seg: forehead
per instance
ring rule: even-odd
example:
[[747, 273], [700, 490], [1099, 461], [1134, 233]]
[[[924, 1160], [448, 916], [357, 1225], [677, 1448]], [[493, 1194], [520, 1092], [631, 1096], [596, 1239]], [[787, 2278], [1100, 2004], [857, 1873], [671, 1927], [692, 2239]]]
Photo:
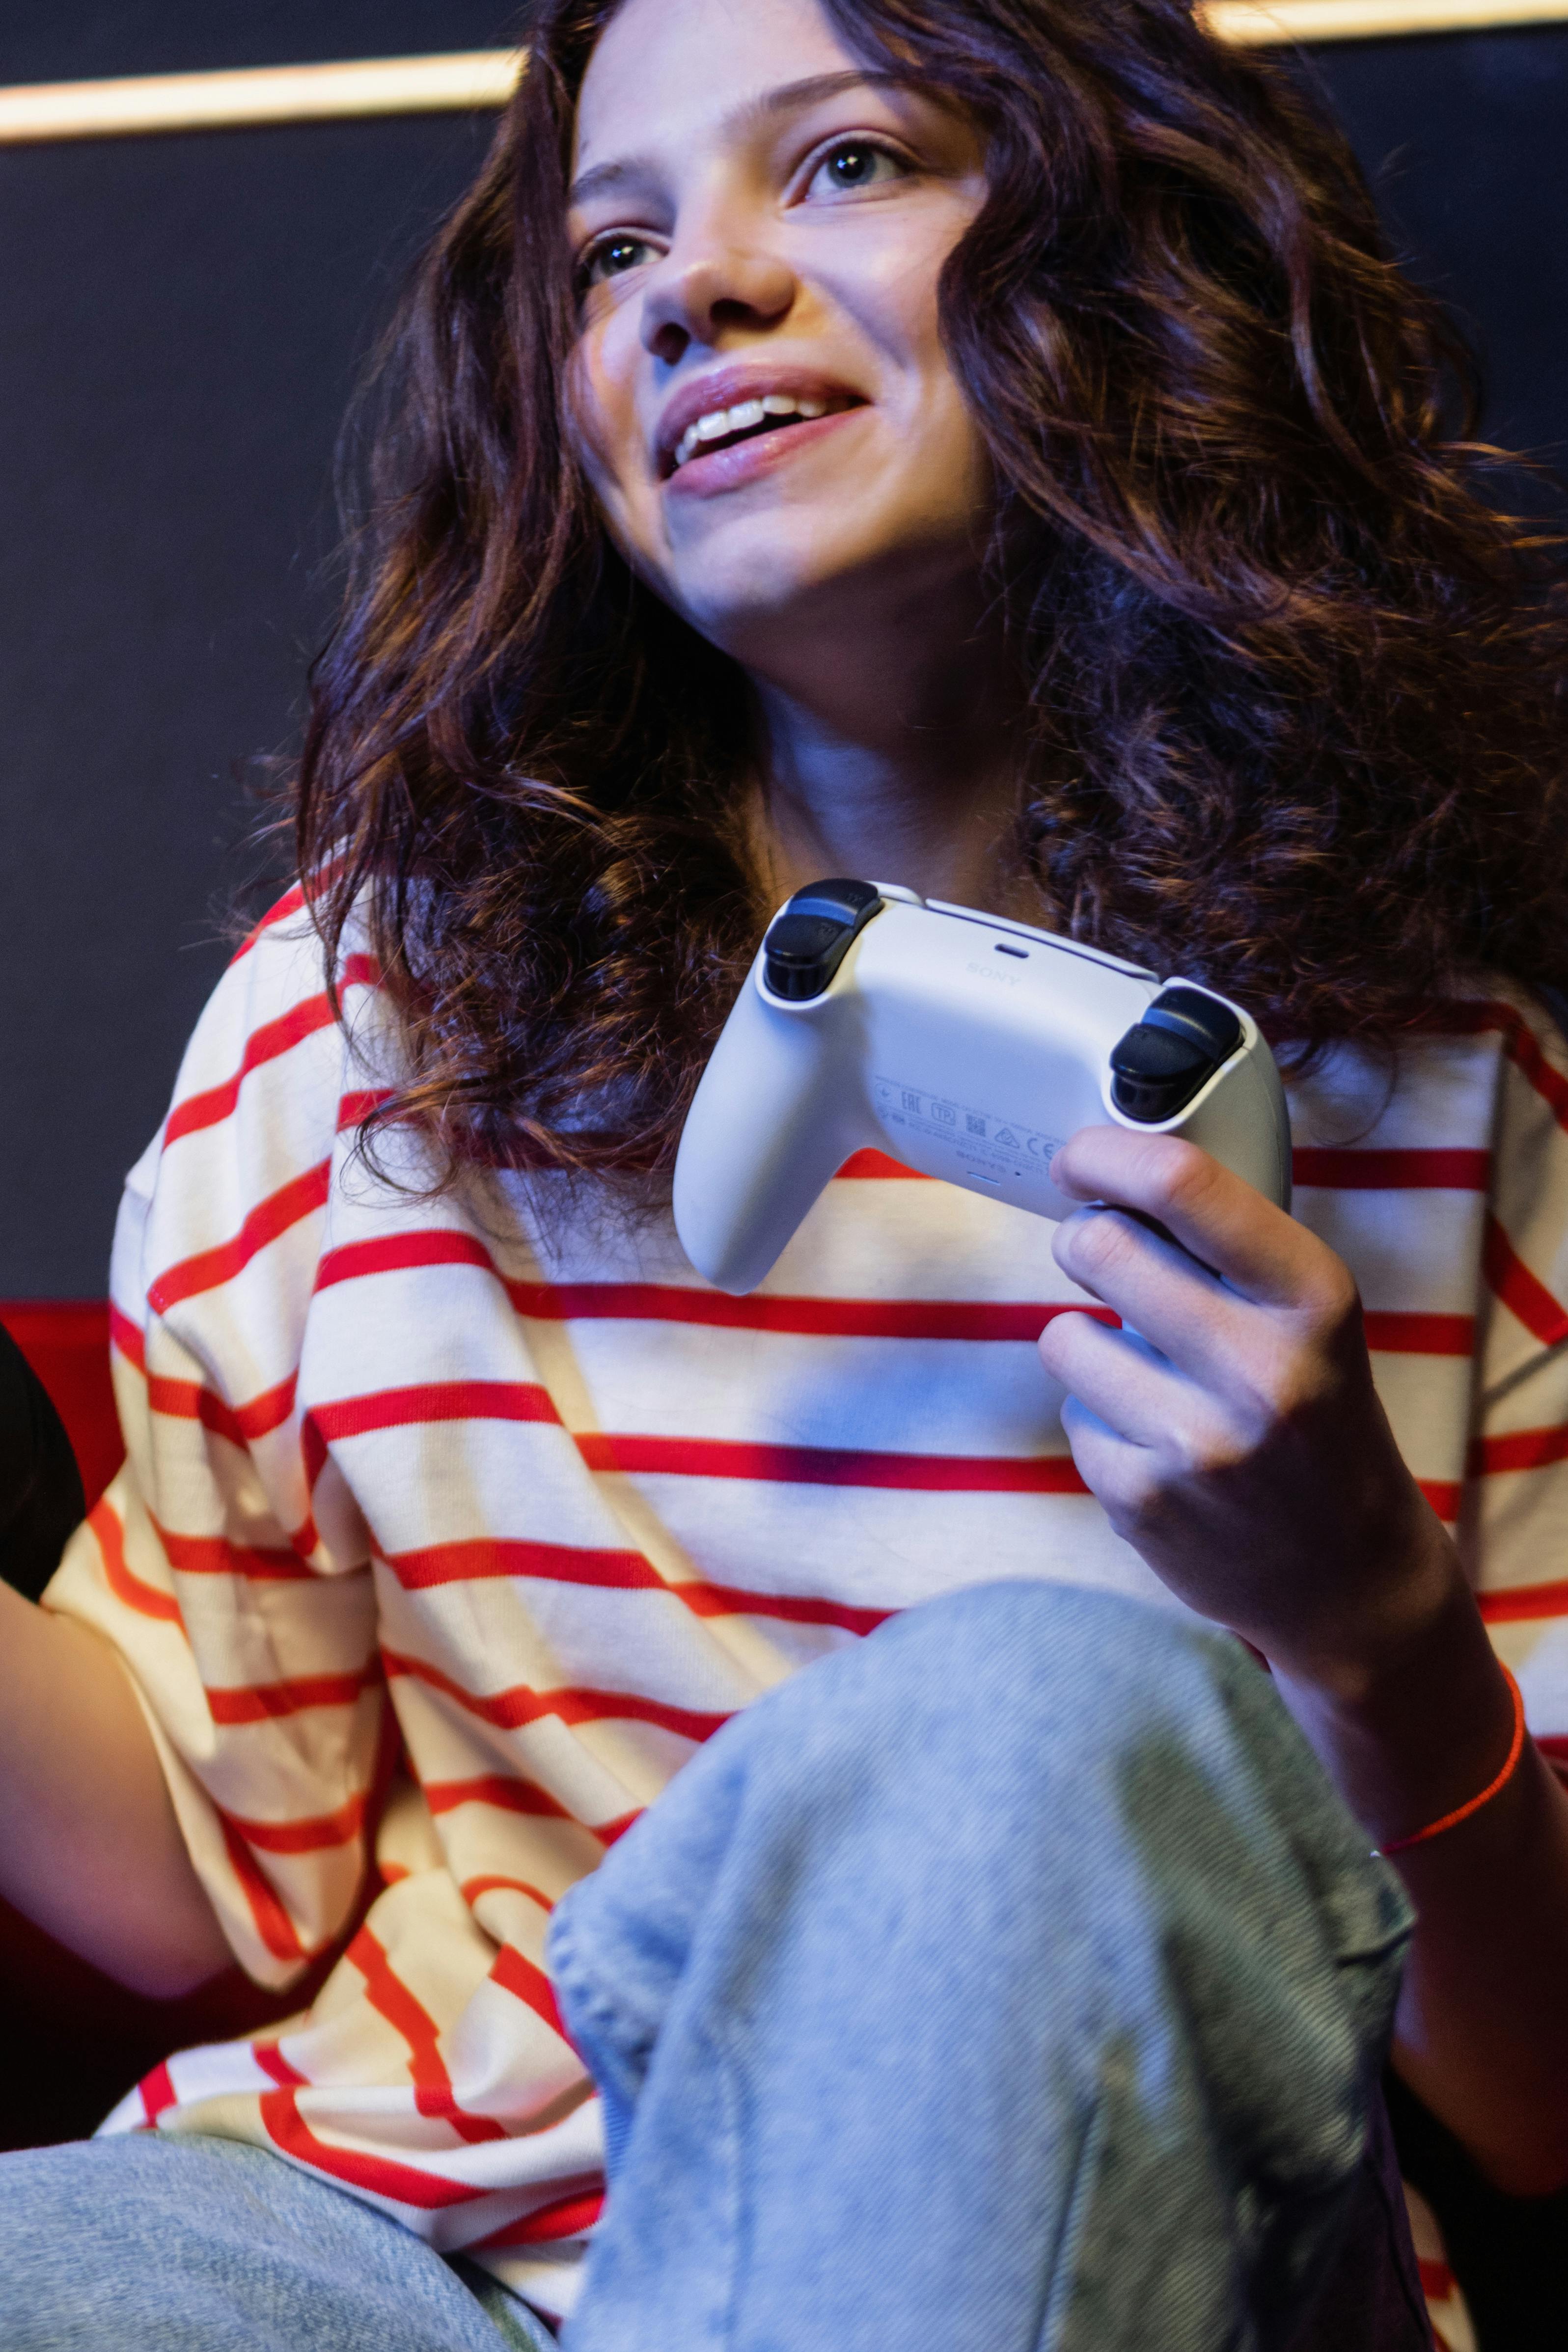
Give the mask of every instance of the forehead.
[[574, 174], [596, 167], [635, 148], [683, 151], [711, 137], [752, 100], [784, 84], [852, 68], [861, 62], [847, 51], [816, 0], [625, 0], [594, 50], [580, 94], [575, 128]]

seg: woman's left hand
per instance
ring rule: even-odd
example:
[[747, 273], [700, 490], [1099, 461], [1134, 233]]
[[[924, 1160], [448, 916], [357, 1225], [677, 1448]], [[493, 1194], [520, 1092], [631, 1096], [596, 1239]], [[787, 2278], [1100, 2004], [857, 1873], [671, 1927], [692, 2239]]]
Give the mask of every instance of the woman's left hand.
[[[1182, 1600], [1247, 1638], [1276, 1667], [1277, 1688], [1376, 1844], [1439, 1820], [1489, 1785], [1510, 1747], [1514, 1706], [1453, 1546], [1400, 1456], [1373, 1384], [1355, 1283], [1333, 1251], [1205, 1154], [1173, 1139], [1098, 1127], [1079, 1131], [1054, 1160], [1052, 1178], [1068, 1196], [1127, 1205], [1078, 1211], [1058, 1227], [1055, 1255], [1071, 1277], [1120, 1313], [1142, 1339], [1070, 1312], [1054, 1317], [1038, 1343], [1046, 1365], [1069, 1390], [1063, 1416], [1078, 1465], [1117, 1528]], [[1568, 2028], [1561, 1992], [1568, 1957], [1568, 1801], [1538, 1753], [1528, 1748], [1506, 1786], [1458, 1830], [1411, 1846], [1398, 1860], [1421, 1914], [1405, 1968], [1394, 2045], [1399, 2069], [1500, 2189], [1521, 2197], [1558, 2193], [1568, 2180]]]
[[1372, 1670], [1443, 1606], [1461, 1571], [1454, 1549], [1400, 1455], [1373, 1381], [1356, 1285], [1344, 1263], [1321, 1241], [1194, 1145], [1107, 1126], [1081, 1129], [1055, 1158], [1052, 1181], [1070, 1197], [1121, 1205], [1082, 1208], [1059, 1225], [1054, 1252], [1063, 1270], [1131, 1328], [1120, 1332], [1083, 1314], [1058, 1313], [1038, 1341], [1044, 1365], [1068, 1391], [1062, 1417], [1078, 1467], [1116, 1528], [1181, 1600], [1244, 1636], [1281, 1669], [1309, 1682], [1333, 1684]]

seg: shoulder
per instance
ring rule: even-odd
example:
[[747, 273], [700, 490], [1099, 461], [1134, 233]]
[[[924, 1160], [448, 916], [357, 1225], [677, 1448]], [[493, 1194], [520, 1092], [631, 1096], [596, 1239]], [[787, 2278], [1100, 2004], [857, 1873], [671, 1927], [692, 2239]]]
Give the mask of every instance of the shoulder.
[[270, 1242], [306, 1223], [325, 1202], [338, 1135], [358, 1125], [372, 1096], [389, 1082], [392, 1042], [377, 968], [357, 933], [347, 936], [331, 972], [321, 940], [297, 888], [269, 910], [231, 961], [205, 1008], [185, 1051], [168, 1114], [128, 1182], [128, 1204], [140, 1203], [139, 1286], [156, 1312], [234, 1277]]
[[[1305, 1144], [1309, 1158], [1335, 1147], [1480, 1154], [1490, 1163], [1518, 1150], [1525, 1129], [1568, 1138], [1568, 1043], [1547, 1004], [1516, 983], [1479, 974], [1430, 1006], [1421, 1021], [1387, 1045], [1346, 1043], [1331, 1048], [1302, 1074], [1287, 1079], [1298, 1150]], [[1426, 1181], [1436, 1184], [1442, 1171], [1435, 1159]], [[1494, 1166], [1480, 1175], [1483, 1190], [1496, 1171]]]
[[1466, 1072], [1479, 1104], [1485, 1099], [1485, 1133], [1477, 1137], [1489, 1153], [1488, 1191], [1494, 1212], [1508, 1223], [1546, 1221], [1568, 1228], [1568, 1038], [1549, 1003], [1518, 983], [1489, 975], [1456, 992], [1431, 1013], [1426, 1034], [1409, 1055], [1413, 1096], [1432, 1105], [1431, 1117], [1443, 1115], [1442, 1078], [1447, 1072]]
[[1485, 1003], [1500, 1045], [1489, 1189], [1489, 1219], [1484, 1262], [1487, 1285], [1498, 1302], [1487, 1365], [1490, 1382], [1509, 1377], [1568, 1341], [1568, 1042], [1549, 1005], [1521, 989], [1497, 985]]
[[234, 957], [204, 1010], [186, 1048], [169, 1111], [153, 1146], [163, 1159], [200, 1137], [228, 1141], [236, 1130], [264, 1131], [276, 1143], [328, 1149], [340, 1122], [342, 1089], [360, 1062], [368, 1066], [386, 1057], [379, 970], [356, 930], [349, 932], [330, 973], [323, 944], [296, 887], [269, 910]]
[[[1298, 1216], [1330, 1242], [1352, 1266], [1391, 1342], [1407, 1350], [1436, 1340], [1468, 1356], [1478, 1342], [1477, 1305], [1495, 1345], [1489, 1301], [1499, 1297], [1530, 1311], [1514, 1336], [1521, 1348], [1551, 1343], [1568, 1273], [1568, 1048], [1545, 1006], [1512, 984], [1486, 975], [1451, 992], [1412, 1030], [1386, 1047], [1336, 1046], [1290, 1084]], [[1396, 1314], [1422, 1318], [1405, 1328], [1389, 1319]]]

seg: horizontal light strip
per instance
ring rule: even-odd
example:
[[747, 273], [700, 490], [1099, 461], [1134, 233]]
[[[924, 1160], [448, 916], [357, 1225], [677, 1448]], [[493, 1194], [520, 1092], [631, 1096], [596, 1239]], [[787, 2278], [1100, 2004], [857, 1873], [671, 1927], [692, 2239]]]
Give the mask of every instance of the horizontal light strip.
[[1300, 41], [1331, 41], [1517, 27], [1568, 20], [1568, 0], [1209, 0], [1202, 10], [1216, 37], [1238, 46], [1264, 47]]
[[0, 144], [437, 112], [499, 110], [507, 103], [521, 68], [521, 51], [479, 50], [319, 64], [0, 88]]
[[[522, 52], [496, 49], [304, 65], [0, 88], [0, 144], [449, 111], [490, 111], [505, 105], [521, 69]], [[1207, 0], [1203, 12], [1218, 38], [1243, 47], [1513, 27], [1568, 20], [1568, 0]]]

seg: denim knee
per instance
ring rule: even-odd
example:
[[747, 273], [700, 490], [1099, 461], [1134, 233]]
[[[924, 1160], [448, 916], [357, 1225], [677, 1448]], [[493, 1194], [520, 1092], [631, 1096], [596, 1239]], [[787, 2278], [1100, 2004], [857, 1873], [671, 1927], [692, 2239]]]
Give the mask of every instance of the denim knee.
[[[837, 2307], [831, 2249], [852, 2238], [860, 2264], [878, 2240], [918, 2284], [933, 2257], [984, 2315], [1006, 2272], [1018, 2306], [1043, 2294], [1065, 2218], [1115, 2208], [1089, 2249], [1106, 2283], [1196, 2265], [1208, 2287], [1242, 2273], [1286, 2302], [1357, 2172], [1409, 1915], [1257, 1664], [1232, 1638], [1122, 1597], [1015, 1581], [973, 1589], [917, 1607], [767, 1694], [726, 1725], [554, 1914], [548, 1956], [568, 2024], [605, 2096], [614, 2192], [588, 2294], [595, 2347], [637, 2342], [635, 2280], [683, 2271], [677, 2307], [716, 2312], [763, 2277], [814, 2280], [805, 2309]], [[767, 2341], [849, 2341], [805, 2319]], [[688, 2326], [683, 2342], [731, 2342], [718, 2320]], [[901, 2342], [903, 2326], [853, 2337]], [[1110, 2328], [1072, 2340], [1133, 2341]]]
[[[1008, 1580], [964, 1589], [901, 1612], [857, 1647], [770, 1695], [760, 1706], [792, 1715], [795, 1736], [847, 1750], [847, 1767], [868, 1775], [928, 1766], [938, 1778], [964, 1764], [1002, 1795], [1011, 1787], [1047, 1796], [1065, 1840], [1076, 1813], [1093, 1835], [1112, 1818], [1161, 1874], [1181, 1855], [1220, 1885], [1232, 1869], [1252, 1879], [1272, 1852], [1324, 1914], [1328, 1935], [1346, 1957], [1402, 1943], [1409, 1914], [1393, 1873], [1368, 1865], [1368, 1839], [1338, 1796], [1258, 1659], [1231, 1633], [1122, 1594], [1041, 1581]], [[998, 1827], [1010, 1835], [1010, 1807]]]
[[250, 2144], [199, 2136], [140, 2133], [0, 2155], [0, 2343], [6, 2352], [77, 2352], [110, 2345], [119, 2352], [501, 2352], [526, 2331], [504, 2329], [438, 2254], [396, 2222], [300, 2167]]
[[994, 1757], [1000, 1743], [1015, 1746], [1037, 1774], [1059, 1753], [1079, 1768], [1123, 1745], [1131, 1730], [1161, 1717], [1199, 1737], [1203, 1725], [1254, 1700], [1264, 1713], [1273, 1706], [1267, 1677], [1234, 1636], [1126, 1595], [1043, 1581], [1006, 1580], [966, 1588], [905, 1610], [862, 1643], [784, 1685], [752, 1709], [762, 1737], [769, 1712], [866, 1748], [868, 1763], [888, 1744], [905, 1750], [912, 1723], [924, 1723], [933, 1738], [951, 1733], [952, 1716], [962, 1717], [973, 1747]]

